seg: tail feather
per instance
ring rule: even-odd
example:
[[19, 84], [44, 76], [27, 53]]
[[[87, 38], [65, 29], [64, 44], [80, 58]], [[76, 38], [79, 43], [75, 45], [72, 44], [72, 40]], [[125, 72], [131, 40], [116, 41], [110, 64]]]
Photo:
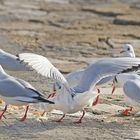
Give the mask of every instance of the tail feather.
[[39, 97], [32, 97], [42, 102], [49, 103], [49, 104], [53, 104], [55, 103], [51, 101], [47, 99], [46, 99], [42, 96], [37, 96]]

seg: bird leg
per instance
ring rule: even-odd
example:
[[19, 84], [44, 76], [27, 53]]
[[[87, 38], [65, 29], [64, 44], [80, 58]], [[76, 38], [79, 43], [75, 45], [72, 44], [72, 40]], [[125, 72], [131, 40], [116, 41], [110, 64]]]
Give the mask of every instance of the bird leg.
[[87, 111], [83, 110], [83, 113], [79, 120], [73, 123], [79, 123], [77, 124], [82, 123], [82, 120], [85, 115], [85, 112]]
[[58, 120], [55, 121], [57, 122], [61, 122], [66, 115], [67, 114], [63, 114], [63, 116]]
[[111, 94], [113, 95], [114, 92], [116, 88], [114, 83], [111, 85], [113, 86]]
[[130, 107], [128, 108], [127, 108], [120, 114], [127, 116], [128, 116], [128, 115], [132, 110], [134, 108]]
[[[97, 96], [95, 101], [93, 101], [92, 106], [94, 106], [98, 104], [99, 102], [99, 95]], [[100, 93], [100, 89], [97, 88], [98, 93]]]
[[98, 104], [99, 102], [99, 94], [96, 98], [96, 99], [92, 104], [92, 106], [94, 106]]
[[23, 120], [24, 122], [27, 116], [27, 114], [29, 107], [29, 106], [26, 106], [25, 114], [24, 115], [24, 116], [19, 120], [23, 122]]
[[4, 109], [3, 110], [3, 111], [0, 115], [0, 120], [1, 120], [3, 116], [5, 119], [4, 113], [5, 113], [7, 109], [7, 104]]

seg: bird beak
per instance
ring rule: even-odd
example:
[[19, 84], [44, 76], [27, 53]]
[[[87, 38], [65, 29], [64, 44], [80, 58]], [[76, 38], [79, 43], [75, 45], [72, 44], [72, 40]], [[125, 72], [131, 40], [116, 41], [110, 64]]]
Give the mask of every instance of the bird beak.
[[120, 52], [120, 53], [124, 53], [126, 51], [123, 50], [121, 51]]
[[92, 104], [92, 106], [94, 106], [98, 104], [99, 102], [99, 95], [98, 95], [95, 100]]

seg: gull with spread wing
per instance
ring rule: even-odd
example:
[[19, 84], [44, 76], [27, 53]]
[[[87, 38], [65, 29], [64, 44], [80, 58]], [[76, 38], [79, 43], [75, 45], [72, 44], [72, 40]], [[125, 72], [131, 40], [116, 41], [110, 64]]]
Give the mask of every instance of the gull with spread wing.
[[[78, 70], [77, 70], [66, 75], [66, 78], [68, 82], [70, 87], [72, 88], [79, 84], [80, 81], [82, 76], [83, 76], [84, 70], [86, 69], [80, 69]], [[129, 57], [133, 58], [135, 57], [135, 53], [132, 45], [130, 44], [125, 44], [122, 46], [122, 50], [120, 51], [119, 51], [122, 55], [122, 57]], [[115, 76], [108, 76], [110, 77], [106, 77], [99, 81], [96, 85], [97, 89], [98, 89], [98, 93], [100, 93], [99, 87], [100, 87], [105, 84], [112, 81], [114, 77]], [[54, 83], [54, 93], [51, 95], [54, 96], [55, 94], [55, 90], [56, 92], [57, 87], [60, 88], [61, 88], [61, 84], [59, 82], [55, 82], [57, 83]], [[116, 85], [114, 84], [113, 83], [112, 95], [115, 90]]]
[[9, 104], [18, 106], [27, 105], [25, 113], [21, 121], [23, 121], [26, 119], [28, 108], [29, 110], [29, 105], [27, 104], [34, 103], [39, 103], [43, 102], [45, 103], [54, 104], [54, 102], [48, 100], [42, 95], [32, 86], [27, 82], [21, 79], [13, 77], [9, 75], [5, 72], [1, 66], [0, 67], [0, 97], [5, 103], [6, 104], [4, 109], [0, 115], [0, 119], [2, 119], [3, 116], [7, 109], [7, 107]]
[[[101, 79], [106, 77], [109, 76], [114, 76], [119, 73], [134, 66], [139, 67], [140, 63], [140, 59], [138, 58], [108, 58], [99, 60], [95, 63], [90, 65], [86, 68], [80, 81], [78, 85], [77, 84], [74, 88], [70, 88], [68, 83], [66, 79], [59, 71], [59, 70], [52, 65], [47, 58], [40, 55], [29, 53], [23, 53], [18, 55], [20, 60], [25, 62], [26, 63], [34, 69], [40, 74], [46, 77], [48, 77], [58, 81], [61, 83], [62, 87], [58, 92], [58, 94], [52, 98], [51, 98], [55, 103], [52, 108], [61, 110], [64, 114], [62, 118], [58, 121], [61, 121], [64, 117], [66, 113], [74, 113], [78, 111], [83, 110], [88, 105], [92, 104], [93, 99], [95, 99], [95, 101], [98, 94], [94, 92], [94, 89], [96, 85]], [[80, 123], [85, 113], [85, 111], [83, 111], [83, 114], [79, 121]]]

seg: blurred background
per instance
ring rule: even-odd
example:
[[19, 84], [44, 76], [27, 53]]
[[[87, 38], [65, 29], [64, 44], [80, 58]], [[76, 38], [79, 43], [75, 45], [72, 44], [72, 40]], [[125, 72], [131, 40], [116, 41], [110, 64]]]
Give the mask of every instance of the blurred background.
[[[116, 50], [126, 43], [132, 44], [135, 50], [136, 56], [140, 57], [140, 0], [0, 0], [0, 48], [8, 52], [16, 55], [16, 54], [24, 52], [32, 52], [46, 56], [64, 75], [77, 69], [86, 67], [89, 63], [103, 57], [109, 57], [114, 56], [114, 54], [120, 55]], [[90, 117], [85, 118], [84, 123], [79, 125], [76, 125], [71, 122], [77, 119], [67, 116], [63, 123], [53, 123], [50, 118], [55, 119], [60, 116], [54, 115], [50, 116], [46, 116], [50, 119], [43, 125], [32, 118], [31, 113], [36, 109], [30, 106], [30, 114], [28, 115], [28, 119], [25, 124], [15, 120], [15, 117], [20, 118], [23, 111], [17, 112], [12, 110], [7, 119], [1, 120], [0, 135], [0, 139], [6, 140], [19, 139], [25, 140], [29, 139], [40, 140], [46, 139], [53, 140], [83, 140], [81, 139], [90, 140], [96, 139], [99, 140], [109, 140], [140, 139], [140, 121], [139, 116], [136, 120], [133, 116], [124, 117], [118, 116], [120, 110], [127, 106], [122, 95], [122, 89], [117, 90], [118, 94], [110, 95], [111, 91], [110, 86], [107, 90], [101, 89], [101, 93], [106, 92], [101, 97], [99, 106], [90, 111]], [[24, 79], [30, 83], [39, 91], [44, 94], [48, 94], [52, 88], [51, 81], [44, 77], [39, 76], [36, 72], [16, 72], [8, 71], [8, 74]]]
[[[66, 73], [71, 71], [85, 66], [93, 57], [97, 58], [107, 56], [112, 56], [112, 53], [115, 53], [114, 48], [121, 47], [125, 43], [131, 43], [134, 47], [137, 56], [140, 56], [140, 0], [0, 0], [0, 47], [5, 50], [11, 53], [15, 53], [28, 52], [40, 53], [48, 57], [54, 63], [58, 66], [60, 70]], [[65, 62], [65, 66], [63, 65]]]

